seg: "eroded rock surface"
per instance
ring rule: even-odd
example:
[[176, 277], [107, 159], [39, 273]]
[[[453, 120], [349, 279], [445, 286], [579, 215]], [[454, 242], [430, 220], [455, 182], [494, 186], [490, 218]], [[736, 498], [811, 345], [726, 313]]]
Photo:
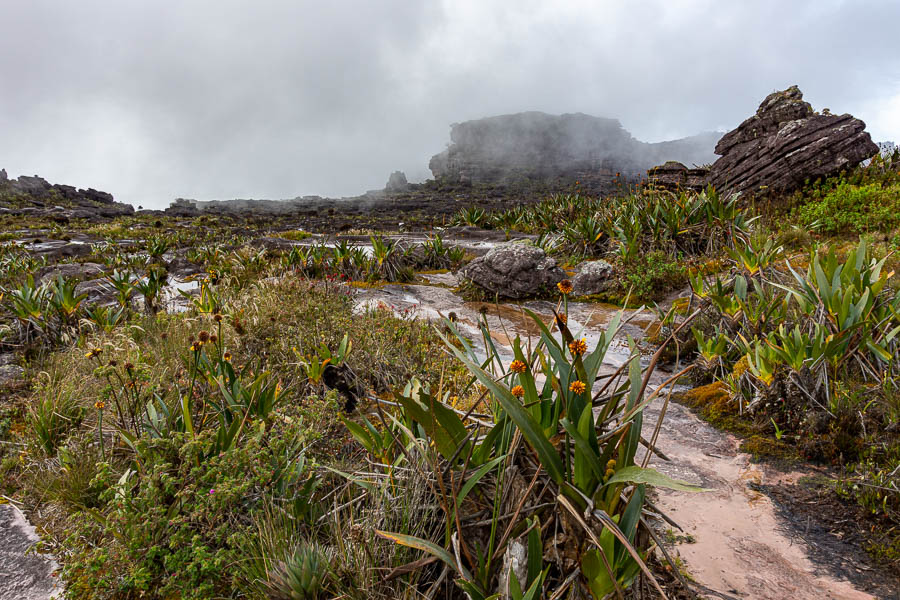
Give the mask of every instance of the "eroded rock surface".
[[721, 156], [711, 167], [709, 181], [722, 191], [754, 193], [763, 190], [785, 193], [800, 189], [806, 180], [830, 176], [855, 166], [878, 153], [879, 149], [865, 130], [865, 123], [849, 114], [833, 115], [826, 110], [818, 114], [803, 98], [802, 92], [795, 85], [786, 90], [772, 93], [761, 104], [756, 113], [719, 140], [714, 151]]
[[2, 504], [0, 508], [0, 600], [45, 600], [62, 597], [62, 589], [59, 581], [53, 574], [57, 566], [51, 558], [32, 551], [33, 546], [39, 540], [33, 529], [18, 509], [8, 504]]
[[547, 255], [542, 249], [527, 243], [512, 242], [498, 245], [490, 250], [483, 256], [475, 259], [460, 271], [461, 276], [489, 292], [505, 298], [520, 299], [532, 296], [549, 290], [565, 277], [564, 273], [557, 265], [555, 260]]

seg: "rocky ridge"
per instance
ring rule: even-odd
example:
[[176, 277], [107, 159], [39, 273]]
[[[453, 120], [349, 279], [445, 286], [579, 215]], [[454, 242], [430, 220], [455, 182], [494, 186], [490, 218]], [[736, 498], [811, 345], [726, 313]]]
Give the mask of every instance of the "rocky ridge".
[[85, 219], [91, 221], [105, 220], [134, 213], [134, 207], [128, 204], [116, 202], [111, 194], [91, 188], [85, 189], [78, 189], [73, 186], [60, 184], [51, 184], [39, 176], [22, 176], [10, 179], [5, 169], [0, 169], [0, 214], [29, 215], [48, 218], [56, 222], [65, 223], [72, 219]]

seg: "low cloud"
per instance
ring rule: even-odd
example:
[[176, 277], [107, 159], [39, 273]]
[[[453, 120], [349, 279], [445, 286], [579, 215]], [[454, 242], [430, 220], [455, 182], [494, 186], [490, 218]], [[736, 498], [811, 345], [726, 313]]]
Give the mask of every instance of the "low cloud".
[[866, 121], [875, 139], [900, 139], [900, 55], [894, 51], [900, 6], [897, 2], [773, 1], [730, 3], [707, 1], [621, 3], [591, 1], [490, 3], [476, 0], [348, 2], [244, 1], [124, 2], [32, 0], [5, 5], [0, 50], [0, 165], [12, 175], [37, 173], [52, 181], [105, 189], [123, 201], [163, 208], [177, 195], [202, 199], [242, 197], [286, 198], [304, 194], [351, 195], [383, 185], [392, 170], [403, 169], [412, 181], [428, 177], [427, 160], [446, 146], [451, 122], [520, 111], [577, 112], [618, 118], [639, 140], [656, 141], [733, 127], [753, 112], [766, 93], [797, 83], [814, 107], [852, 113]]

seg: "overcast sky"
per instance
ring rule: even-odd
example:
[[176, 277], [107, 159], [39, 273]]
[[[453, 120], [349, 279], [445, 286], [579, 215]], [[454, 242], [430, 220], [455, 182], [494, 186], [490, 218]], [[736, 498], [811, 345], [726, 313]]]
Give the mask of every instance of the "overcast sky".
[[814, 108], [851, 113], [865, 120], [875, 141], [900, 140], [900, 1], [770, 0], [553, 1], [427, 0], [392, 1], [160, 0], [0, 0], [0, 163], [11, 175], [40, 174], [50, 181], [108, 190], [120, 201], [162, 208], [177, 196], [201, 199], [244, 197], [285, 198], [309, 194], [342, 196], [382, 187], [393, 169], [404, 170], [411, 180], [425, 179], [430, 156], [446, 147], [452, 122], [517, 111], [578, 112], [618, 118], [638, 140], [657, 141], [734, 127], [753, 112], [767, 93], [797, 83]]

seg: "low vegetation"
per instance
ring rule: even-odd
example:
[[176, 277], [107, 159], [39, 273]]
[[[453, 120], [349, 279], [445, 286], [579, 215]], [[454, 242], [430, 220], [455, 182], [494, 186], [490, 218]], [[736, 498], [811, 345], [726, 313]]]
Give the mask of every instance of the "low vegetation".
[[[900, 343], [900, 288], [894, 280], [898, 167], [889, 157], [783, 200], [781, 220], [711, 189], [698, 193], [640, 189], [616, 199], [557, 194], [538, 204], [499, 212], [465, 208], [456, 223], [525, 233], [568, 266], [599, 256], [613, 263], [615, 282], [606, 299], [661, 302], [649, 361], [623, 332], [624, 312], [611, 321], [593, 345], [568, 329], [569, 286], [562, 285], [552, 319], [524, 313], [533, 336], [500, 349], [484, 317], [476, 340], [466, 337], [453, 318], [435, 323], [354, 302], [357, 287], [413, 280], [417, 271], [458, 268], [468, 257], [436, 234], [416, 246], [374, 233], [367, 243], [316, 243], [295, 228], [270, 238], [263, 225], [208, 219], [205, 228], [137, 218], [60, 229], [8, 221], [19, 236], [0, 247], [0, 352], [15, 352], [27, 383], [8, 384], [0, 415], [0, 470], [5, 494], [24, 505], [61, 561], [69, 598], [497, 598], [628, 597], [634, 590], [660, 588], [665, 537], [647, 500], [653, 486], [698, 491], [647, 467], [657, 437], [641, 438], [645, 406], [667, 390], [649, 388], [650, 375], [662, 360], [679, 363], [668, 386], [688, 371], [697, 387], [684, 398], [711, 420], [748, 438], [744, 446], [758, 456], [821, 462], [835, 467], [830, 485], [877, 524], [868, 549], [881, 561], [897, 565], [900, 522], [900, 392], [896, 386]], [[35, 244], [76, 234], [88, 236], [89, 252], [61, 260], [37, 258]], [[100, 274], [65, 276], [44, 270], [53, 264], [98, 263]], [[614, 339], [626, 342], [626, 360], [617, 368], [604, 360]], [[92, 302], [80, 279], [102, 284], [102, 303]], [[672, 560], [667, 577], [682, 578], [678, 560]], [[661, 301], [678, 289], [686, 291], [674, 303]], [[195, 289], [175, 294], [173, 281]]]

